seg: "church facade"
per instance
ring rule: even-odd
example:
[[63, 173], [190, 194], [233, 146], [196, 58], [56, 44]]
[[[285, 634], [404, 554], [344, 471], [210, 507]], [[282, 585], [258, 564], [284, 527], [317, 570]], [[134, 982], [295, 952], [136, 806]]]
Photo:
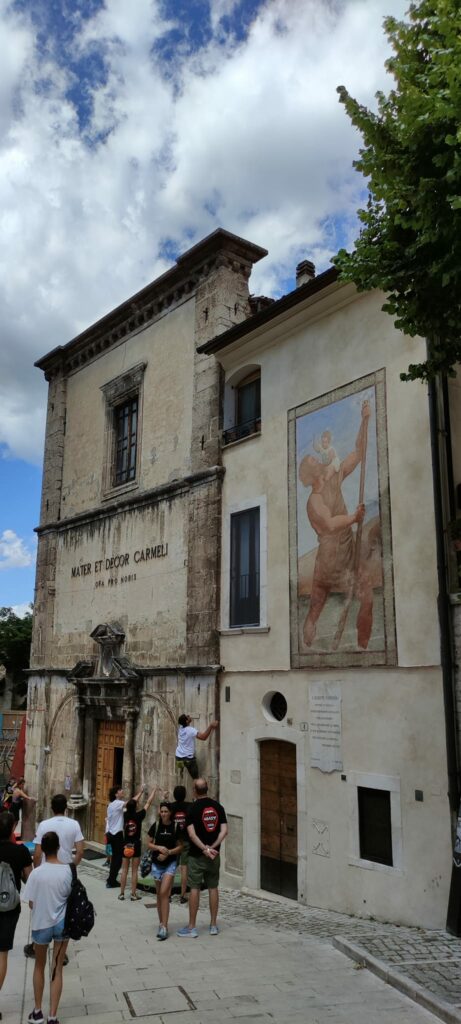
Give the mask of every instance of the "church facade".
[[[103, 842], [108, 789], [118, 783], [128, 792], [142, 783], [171, 789], [178, 780], [174, 758], [178, 715], [187, 710], [200, 730], [217, 715], [220, 506], [222, 478], [219, 449], [220, 369], [213, 358], [197, 354], [197, 344], [249, 314], [248, 280], [252, 264], [266, 252], [224, 231], [217, 231], [179, 259], [175, 267], [78, 337], [37, 362], [49, 382], [44, 475], [38, 543], [34, 629], [29, 683], [26, 775], [31, 792], [38, 794], [37, 817], [43, 816], [53, 792], [65, 791], [88, 839]], [[217, 789], [218, 750], [213, 738], [198, 751], [200, 766]]]

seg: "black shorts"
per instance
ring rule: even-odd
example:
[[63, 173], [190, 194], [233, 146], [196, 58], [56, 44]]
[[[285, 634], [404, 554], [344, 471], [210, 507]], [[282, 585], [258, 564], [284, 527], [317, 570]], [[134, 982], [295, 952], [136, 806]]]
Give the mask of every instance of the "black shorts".
[[10, 951], [13, 947], [15, 932], [21, 909], [20, 903], [17, 907], [10, 911], [0, 912], [0, 952]]
[[139, 839], [137, 840], [128, 840], [124, 843], [124, 847], [131, 845], [134, 847], [134, 851], [133, 858], [140, 858], [141, 856], [141, 840]]

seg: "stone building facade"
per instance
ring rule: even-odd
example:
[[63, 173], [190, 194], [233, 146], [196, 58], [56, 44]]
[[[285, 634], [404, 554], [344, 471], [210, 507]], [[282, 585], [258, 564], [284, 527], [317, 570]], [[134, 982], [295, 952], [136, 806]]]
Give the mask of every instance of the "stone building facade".
[[[229, 815], [230, 833], [225, 852], [225, 876], [230, 885], [274, 891], [311, 905], [410, 924], [441, 927], [446, 920], [451, 870], [453, 803], [447, 797], [450, 772], [456, 776], [456, 765], [447, 766], [446, 683], [438, 609], [440, 603], [431, 432], [427, 388], [399, 380], [408, 363], [424, 359], [424, 342], [403, 337], [381, 310], [383, 296], [375, 292], [359, 295], [352, 286], [340, 283], [334, 269], [315, 278], [313, 266], [304, 264], [297, 289], [204, 345], [200, 351], [215, 356], [224, 372], [224, 406], [220, 630], [221, 638], [220, 712], [221, 730], [220, 793]], [[461, 429], [458, 405], [451, 432], [455, 480], [460, 481]], [[456, 405], [456, 381], [450, 399]], [[252, 415], [240, 416], [243, 405]]]
[[[52, 351], [37, 363], [49, 382], [44, 475], [38, 542], [34, 627], [29, 683], [26, 776], [31, 793], [37, 796], [37, 817], [47, 812], [52, 792], [65, 791], [87, 837], [102, 842], [108, 787], [120, 782], [128, 792], [141, 783], [172, 789], [177, 779], [174, 756], [178, 715], [186, 709], [201, 729], [217, 714], [219, 572], [222, 471], [219, 446], [220, 368], [214, 358], [196, 352], [199, 344], [249, 315], [248, 279], [253, 265], [266, 251], [220, 229], [178, 259], [176, 266], [67, 344]], [[213, 736], [199, 751], [200, 764], [216, 789], [218, 774], [218, 746]]]

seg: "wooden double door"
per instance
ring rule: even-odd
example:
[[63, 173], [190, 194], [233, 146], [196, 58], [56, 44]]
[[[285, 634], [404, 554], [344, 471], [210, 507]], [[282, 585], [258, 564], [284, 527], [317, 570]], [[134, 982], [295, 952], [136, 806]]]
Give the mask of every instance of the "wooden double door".
[[261, 888], [297, 900], [297, 863], [298, 859], [297, 846], [297, 796], [296, 773], [296, 745], [287, 742], [275, 740], [265, 740], [260, 743], [260, 782]]
[[93, 837], [96, 842], [104, 843], [106, 813], [109, 789], [114, 785], [121, 786], [123, 773], [123, 757], [125, 738], [125, 720], [103, 720], [98, 723], [96, 761], [95, 800]]

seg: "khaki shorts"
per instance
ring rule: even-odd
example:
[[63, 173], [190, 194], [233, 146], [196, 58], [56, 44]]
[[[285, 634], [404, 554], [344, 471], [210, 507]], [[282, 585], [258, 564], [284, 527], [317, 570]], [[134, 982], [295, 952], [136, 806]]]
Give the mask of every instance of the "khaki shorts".
[[209, 889], [213, 889], [218, 888], [220, 867], [220, 854], [213, 861], [201, 854], [199, 857], [193, 856], [189, 856], [188, 867], [188, 884], [190, 889], [200, 889], [203, 884]]

